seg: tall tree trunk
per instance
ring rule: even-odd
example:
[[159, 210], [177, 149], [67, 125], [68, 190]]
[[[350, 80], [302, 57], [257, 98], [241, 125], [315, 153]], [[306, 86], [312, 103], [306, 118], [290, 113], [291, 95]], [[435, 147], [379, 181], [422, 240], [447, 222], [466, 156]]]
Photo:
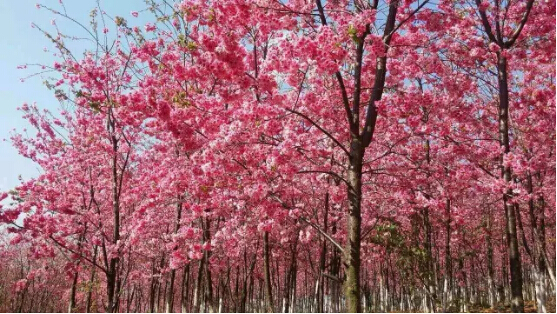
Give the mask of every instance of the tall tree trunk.
[[507, 59], [498, 52], [497, 59], [499, 94], [499, 134], [500, 144], [504, 149], [504, 153], [501, 157], [502, 176], [505, 182], [509, 186], [503, 196], [503, 201], [505, 209], [507, 243], [509, 255], [509, 259], [511, 283], [511, 307], [513, 312], [524, 312], [524, 304], [522, 292], [522, 273], [520, 255], [518, 244], [516, 221], [516, 215], [513, 204], [511, 183], [511, 167], [507, 165], [503, 162], [504, 156], [510, 152], [509, 129], [509, 97], [508, 84]]
[[272, 291], [271, 281], [270, 264], [270, 255], [269, 236], [269, 232], [265, 231], [264, 234], [264, 266], [265, 286], [265, 290], [266, 310], [269, 314], [274, 312], [273, 308], [274, 308], [273, 304]]
[[[152, 260], [152, 271], [150, 287], [149, 292], [149, 312], [152, 313], [156, 312], [157, 304], [157, 294], [158, 288], [160, 284], [156, 276], [157, 273], [156, 258]], [[161, 261], [161, 265], [163, 265], [164, 261], [164, 255]]]
[[468, 281], [466, 272], [464, 268], [464, 256], [461, 256], [458, 261], [459, 272], [461, 273], [462, 281], [463, 281], [460, 286], [460, 290], [461, 312], [468, 312], [468, 303], [469, 301], [467, 282]]
[[487, 257], [488, 285], [488, 296], [490, 307], [494, 309], [497, 301], [496, 292], [494, 273], [493, 260], [493, 254], [492, 231], [492, 218], [491, 209], [488, 208], [487, 219], [486, 234], [487, 250], [487, 254], [486, 259]]
[[[361, 312], [360, 262], [361, 230], [362, 165], [365, 148], [369, 146], [372, 141], [378, 114], [375, 102], [381, 100], [387, 72], [387, 53], [390, 47], [390, 43], [395, 27], [397, 11], [400, 1], [389, 1], [389, 11], [383, 32], [383, 47], [385, 55], [376, 57], [375, 78], [371, 94], [368, 103], [363, 130], [360, 134], [361, 84], [365, 39], [370, 32], [370, 26], [366, 26], [366, 31], [356, 39], [356, 61], [354, 69], [354, 85], [352, 105], [351, 109], [341, 72], [335, 73], [342, 96], [351, 138], [350, 143], [347, 182], [347, 193], [349, 202], [347, 224], [347, 241], [344, 254], [345, 274], [345, 289], [346, 311], [351, 312]], [[327, 18], [321, 0], [315, 0], [322, 25], [327, 25]], [[376, 9], [379, 1], [375, 1], [371, 8]]]
[[[538, 229], [538, 222], [536, 217], [532, 176], [528, 171], [526, 185], [528, 194], [531, 196], [528, 202], [530, 223], [532, 231], [533, 244], [534, 250], [533, 254], [534, 272], [534, 278], [536, 301], [538, 312], [547, 313], [546, 304], [547, 291], [546, 286], [546, 265], [543, 257], [544, 251], [544, 245]], [[540, 216], [541, 221], [543, 221], [543, 208]]]
[[426, 300], [429, 312], [435, 312], [434, 304], [435, 306], [435, 292], [436, 292], [434, 276], [434, 270], [432, 250], [432, 235], [431, 226], [429, 218], [429, 209], [427, 206], [424, 210], [424, 224], [425, 242], [426, 264], [426, 283], [427, 287]]
[[68, 313], [72, 313], [73, 312], [76, 305], [75, 304], [75, 300], [77, 287], [78, 277], [79, 274], [78, 271], [75, 271], [73, 276], [71, 289], [70, 294], [68, 309]]
[[198, 271], [196, 281], [196, 285], [194, 291], [193, 302], [193, 312], [197, 313], [200, 312], [201, 306], [201, 300], [202, 292], [201, 294], [202, 286], [203, 275], [204, 265], [204, 259], [201, 259], [198, 264]]
[[[322, 247], [320, 255], [319, 266], [318, 283], [317, 306], [316, 312], [324, 313], [324, 305], [325, 285], [324, 276], [326, 263], [327, 247], [327, 240], [323, 237], [322, 243]], [[327, 192], [325, 196], [325, 203], [323, 223], [323, 229], [326, 234], [328, 231], [328, 220], [329, 198], [329, 193]]]
[[[172, 269], [170, 273], [170, 280], [166, 299], [166, 303], [165, 310], [167, 314], [173, 312], [174, 298], [174, 285], [176, 273], [176, 269]], [[176, 209], [176, 219], [175, 223], [174, 234], [177, 234], [180, 228], [180, 223], [182, 211], [182, 207], [183, 207], [180, 194], [178, 197], [178, 203]], [[176, 247], [173, 249], [175, 250], [178, 248]]]
[[360, 291], [360, 257], [361, 235], [361, 208], [362, 186], [361, 178], [362, 176], [362, 165], [364, 150], [361, 140], [358, 138], [353, 138], [351, 142], [350, 157], [350, 163], [348, 173], [348, 189], [349, 215], [347, 220], [348, 226], [347, 244], [344, 256], [346, 268], [345, 294], [346, 300], [346, 308], [347, 312], [354, 312], [358, 313], [362, 311]]
[[[76, 305], [75, 299], [76, 297], [77, 286], [79, 275], [78, 271], [76, 269], [73, 276], [71, 289], [70, 294], [68, 309], [68, 313], [72, 313]], [[82, 234], [80, 234], [78, 241], [78, 252], [82, 251], [81, 250], [82, 244], [85, 237], [86, 229], [86, 225], [85, 228]], [[76, 267], [79, 267], [80, 261], [78, 261]]]
[[248, 269], [247, 264], [247, 247], [244, 251], [244, 265], [246, 270], [244, 276], [243, 286], [242, 293], [240, 300], [240, 310], [237, 312], [247, 312], [247, 300], [252, 294], [254, 283], [254, 278], [253, 274], [257, 260], [257, 256], [255, 253], [253, 258]]
[[451, 237], [451, 226], [450, 228], [451, 220], [451, 200], [447, 198], [445, 206], [445, 241], [444, 272], [443, 295], [443, 311], [447, 312], [449, 308], [449, 304], [450, 300], [452, 275], [450, 243]]
[[[110, 107], [107, 115], [108, 119], [107, 126], [112, 147], [112, 200], [113, 224], [112, 245], [117, 247], [120, 237], [120, 202], [119, 204], [120, 197], [118, 167], [118, 144], [119, 140], [116, 138], [115, 131], [115, 122], [112, 116], [112, 111]], [[107, 307], [107, 311], [113, 313], [116, 309], [116, 304], [115, 300], [116, 294], [116, 280], [118, 272], [118, 267], [119, 257], [117, 253], [114, 257], [111, 253], [111, 256], [108, 269], [106, 273], [107, 281], [107, 298], [108, 302]]]
[[188, 263], [184, 268], [183, 272], [182, 281], [181, 286], [182, 284], [182, 288], [180, 300], [180, 304], [181, 312], [184, 313], [189, 312], [189, 305], [188, 307], [189, 301], [188, 296], [190, 276], [190, 263]]
[[546, 253], [546, 247], [545, 224], [545, 201], [543, 196], [540, 196], [538, 200], [539, 206], [540, 224], [539, 231], [539, 235], [541, 247], [541, 252], [544, 263], [545, 268], [550, 278], [550, 283], [554, 290], [556, 286], [555, 268], [555, 264], [552, 265], [549, 260]]
[[[331, 294], [332, 294], [331, 298], [332, 312], [340, 312], [341, 309], [340, 304], [341, 303], [340, 296], [341, 290], [340, 283], [340, 279], [341, 257], [338, 248], [333, 247], [333, 255], [331, 259], [331, 265], [330, 267], [331, 271], [331, 275], [337, 279], [333, 281], [331, 287], [332, 285]], [[337, 231], [337, 224], [334, 220], [332, 227], [331, 234], [335, 235]]]
[[[116, 277], [115, 296], [115, 307], [114, 312], [120, 312], [120, 307], [121, 301], [120, 303], [121, 297], [120, 299], [121, 293], [121, 282], [122, 284], [121, 276], [120, 272], [119, 272]], [[119, 264], [122, 265], [122, 264], [121, 260]]]
[[[91, 274], [87, 288], [86, 306], [85, 311], [86, 313], [90, 313], [91, 311], [92, 296], [93, 286], [95, 278], [96, 267], [92, 265]], [[94, 246], [93, 258], [91, 259], [94, 261], [96, 260], [98, 247]]]
[[[213, 288], [212, 276], [210, 267], [210, 263], [211, 251], [205, 250], [203, 259], [205, 260], [204, 264], [205, 272], [205, 280], [206, 284], [205, 289], [205, 306], [208, 306], [210, 312], [214, 313], [217, 308], [214, 303]], [[209, 217], [207, 217], [203, 226], [203, 240], [205, 245], [211, 242], [211, 236], [210, 229], [211, 221]]]
[[499, 127], [499, 135], [500, 145], [504, 151], [500, 158], [501, 176], [504, 180], [507, 186], [506, 190], [503, 194], [503, 203], [505, 211], [507, 243], [508, 250], [511, 282], [511, 307], [514, 312], [524, 312], [524, 304], [522, 292], [522, 273], [516, 226], [516, 220], [512, 198], [511, 177], [512, 168], [504, 163], [504, 157], [510, 152], [509, 131], [509, 97], [507, 63], [507, 59], [503, 54], [505, 49], [511, 48], [519, 37], [523, 28], [527, 21], [535, 0], [528, 0], [526, 4], [524, 14], [507, 41], [500, 29], [500, 16], [496, 14], [495, 19], [497, 33], [494, 36], [485, 8], [482, 4], [482, 0], [475, 0], [478, 11], [485, 33], [491, 43], [497, 44], [502, 51], [497, 51], [497, 59], [499, 103], [499, 115], [498, 119]]

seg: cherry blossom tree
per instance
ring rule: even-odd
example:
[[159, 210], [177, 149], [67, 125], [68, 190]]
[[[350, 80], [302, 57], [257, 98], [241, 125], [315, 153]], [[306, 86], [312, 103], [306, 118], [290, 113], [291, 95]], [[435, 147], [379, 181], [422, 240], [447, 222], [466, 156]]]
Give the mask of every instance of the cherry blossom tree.
[[[53, 8], [39, 3], [38, 8], [78, 26], [67, 33], [55, 24], [52, 31], [34, 24], [53, 44], [56, 63], [42, 66], [29, 79], [41, 75], [61, 105], [58, 113], [41, 110], [37, 103], [19, 108], [33, 130], [15, 130], [11, 139], [16, 150], [37, 164], [42, 173], [1, 194], [0, 220], [3, 230], [0, 302], [5, 311], [160, 312], [333, 312], [446, 311], [465, 312], [510, 304], [513, 311], [524, 311], [525, 302], [535, 301], [537, 311], [548, 312], [550, 293], [555, 291], [555, 129], [555, 1], [442, 1], [436, 4], [427, 0], [351, 1], [146, 1], [146, 8], [133, 8], [129, 17], [114, 17], [97, 6], [88, 25], [68, 16], [64, 2]], [[85, 37], [93, 44], [84, 54], [70, 49], [72, 41]], [[138, 16], [151, 22], [138, 26]]]

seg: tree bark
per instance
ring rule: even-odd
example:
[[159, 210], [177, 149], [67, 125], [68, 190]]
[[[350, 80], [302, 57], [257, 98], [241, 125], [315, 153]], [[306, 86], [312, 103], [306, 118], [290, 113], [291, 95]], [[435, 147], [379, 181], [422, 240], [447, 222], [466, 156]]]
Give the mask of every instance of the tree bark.
[[73, 312], [76, 305], [75, 304], [76, 288], [77, 290], [78, 275], [79, 275], [77, 271], [75, 272], [74, 272], [71, 289], [70, 294], [68, 309], [68, 313], [72, 313]]
[[[87, 289], [86, 306], [85, 310], [86, 314], [91, 312], [92, 294], [93, 286], [95, 277], [96, 267], [92, 265], [91, 274]], [[92, 260], [94, 261], [96, 260], [98, 247], [96, 245], [94, 248], [93, 256]]]
[[196, 285], [194, 291], [193, 302], [193, 312], [197, 313], [200, 312], [201, 306], [201, 300], [202, 292], [201, 294], [203, 275], [204, 263], [204, 259], [201, 259], [198, 264], [198, 271], [196, 281]]
[[511, 173], [511, 167], [504, 164], [504, 156], [510, 152], [509, 129], [509, 97], [508, 84], [507, 59], [498, 52], [497, 57], [499, 95], [499, 134], [500, 144], [504, 149], [504, 153], [501, 157], [502, 178], [503, 178], [508, 187], [503, 195], [503, 201], [505, 209], [507, 244], [509, 251], [509, 259], [511, 283], [511, 307], [514, 312], [524, 312], [524, 303], [522, 293], [522, 273], [520, 255], [518, 244], [516, 221], [516, 215], [513, 204], [512, 197], [512, 189], [510, 186], [512, 182]]
[[360, 258], [361, 236], [361, 208], [362, 186], [361, 182], [362, 172], [362, 165], [364, 150], [361, 140], [358, 138], [353, 138], [351, 143], [350, 156], [350, 163], [348, 173], [348, 189], [349, 215], [347, 220], [348, 240], [344, 256], [346, 268], [345, 293], [346, 299], [346, 308], [347, 312], [362, 312], [360, 290]]
[[[170, 314], [173, 310], [174, 300], [174, 285], [176, 273], [176, 269], [172, 269], [170, 273], [170, 279], [167, 296], [166, 301], [165, 312]], [[178, 195], [178, 203], [176, 209], [176, 219], [175, 223], [174, 234], [177, 234], [180, 228], [180, 223], [182, 211], [182, 206], [181, 197], [182, 196]], [[178, 248], [176, 247], [173, 249], [175, 250]]]
[[[545, 313], [547, 312], [546, 305], [546, 265], [543, 257], [544, 251], [544, 245], [538, 229], [538, 219], [536, 218], [532, 177], [532, 176], [528, 171], [526, 186], [528, 194], [531, 196], [528, 202], [530, 226], [532, 230], [533, 247], [534, 278], [536, 302], [538, 312]], [[543, 223], [543, 212], [542, 210], [541, 221]]]
[[492, 309], [495, 308], [497, 300], [496, 293], [495, 280], [493, 262], [493, 254], [492, 231], [492, 216], [491, 211], [492, 210], [488, 209], [487, 218], [486, 234], [487, 250], [487, 259], [488, 281], [488, 297], [490, 306]]
[[443, 311], [446, 312], [448, 311], [450, 299], [451, 289], [450, 285], [452, 280], [450, 243], [451, 235], [451, 229], [450, 225], [451, 221], [451, 200], [447, 198], [445, 206], [445, 240], [444, 273], [443, 296]]
[[[112, 147], [112, 200], [113, 224], [112, 245], [117, 247], [120, 237], [120, 199], [118, 167], [118, 144], [119, 140], [116, 138], [115, 131], [115, 123], [112, 117], [112, 111], [110, 108], [107, 114], [108, 121], [107, 128], [110, 136], [110, 140]], [[116, 279], [118, 271], [119, 256], [117, 255], [110, 258], [109, 266], [106, 273], [107, 281], [107, 311], [113, 313], [116, 309], [116, 304], [115, 300], [116, 294]]]
[[[318, 312], [323, 313], [325, 309], [324, 307], [325, 285], [324, 276], [326, 264], [327, 246], [327, 240], [323, 237], [322, 243], [322, 247], [320, 255], [319, 266], [319, 280], [317, 300], [317, 307], [316, 311]], [[328, 231], [328, 220], [329, 198], [329, 193], [327, 192], [325, 196], [325, 203], [323, 223], [323, 229], [326, 234]]]
[[265, 286], [265, 290], [266, 310], [269, 314], [274, 312], [272, 293], [271, 279], [270, 266], [270, 255], [269, 236], [269, 232], [265, 231], [264, 234], [264, 266]]
[[[205, 250], [203, 259], [205, 260], [204, 264], [205, 272], [205, 280], [206, 284], [205, 291], [205, 306], [208, 306], [211, 313], [214, 313], [217, 308], [214, 303], [213, 288], [212, 276], [210, 267], [210, 263], [211, 251]], [[211, 221], [209, 217], [207, 217], [203, 226], [203, 240], [205, 244], [210, 243], [211, 241], [211, 236], [210, 229]]]

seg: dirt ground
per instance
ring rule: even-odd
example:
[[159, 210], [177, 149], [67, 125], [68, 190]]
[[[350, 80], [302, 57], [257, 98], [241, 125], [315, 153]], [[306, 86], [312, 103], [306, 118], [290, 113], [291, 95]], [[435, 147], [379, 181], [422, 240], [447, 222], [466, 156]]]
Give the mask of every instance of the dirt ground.
[[[510, 305], [505, 305], [501, 304], [492, 309], [488, 307], [474, 306], [470, 307], [470, 313], [512, 313]], [[547, 313], [556, 313], [556, 305], [555, 296], [551, 297], [546, 304], [547, 309]], [[535, 301], [525, 301], [525, 313], [537, 313]]]

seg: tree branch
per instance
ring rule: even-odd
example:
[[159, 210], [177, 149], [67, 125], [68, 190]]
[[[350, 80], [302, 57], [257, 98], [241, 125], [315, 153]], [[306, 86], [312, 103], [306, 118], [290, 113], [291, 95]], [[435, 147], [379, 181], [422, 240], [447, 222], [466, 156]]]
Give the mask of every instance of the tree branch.
[[481, 0], [477, 0], [474, 2], [476, 2], [483, 26], [486, 33], [491, 42], [492, 42], [500, 44], [502, 43], [498, 42], [494, 35], [490, 24], [485, 11], [486, 10], [481, 7], [482, 5]]
[[504, 47], [506, 48], [510, 48], [515, 42], [519, 36], [528, 19], [530, 13], [533, 6], [534, 0], [529, 0], [526, 6], [526, 10], [517, 28], [513, 33], [510, 40], [504, 43]]
[[[342, 97], [344, 108], [351, 132], [357, 135], [359, 131], [357, 122], [356, 120], [356, 124], [352, 119], [352, 112], [350, 108], [350, 103], [342, 75], [339, 70], [334, 74], [338, 82]], [[322, 25], [325, 26], [327, 25], [327, 22], [322, 4], [320, 0], [316, 0], [316, 3]]]
[[327, 171], [309, 170], [302, 170], [297, 172], [300, 174], [307, 173], [317, 173], [328, 174], [337, 178], [340, 180], [341, 180], [347, 184], [349, 183], [346, 180], [336, 173], [331, 171]]
[[324, 231], [317, 225], [302, 217], [301, 217], [298, 219], [306, 223], [315, 229], [320, 233], [336, 247], [338, 248], [340, 252], [344, 254], [344, 248], [337, 242], [328, 234]]
[[286, 108], [287, 111], [293, 113], [302, 117], [307, 120], [313, 125], [317, 128], [332, 140], [349, 156], [350, 154], [346, 148], [334, 137], [327, 131], [320, 126], [310, 118], [306, 115], [295, 110]]

